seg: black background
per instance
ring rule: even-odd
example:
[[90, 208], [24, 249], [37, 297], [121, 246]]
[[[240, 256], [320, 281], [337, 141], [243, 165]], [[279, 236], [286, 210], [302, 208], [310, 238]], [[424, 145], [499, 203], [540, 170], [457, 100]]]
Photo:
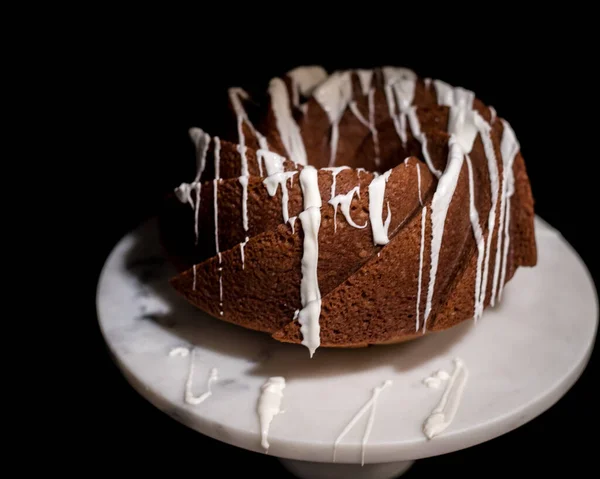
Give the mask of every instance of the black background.
[[[98, 469], [112, 470], [115, 464], [138, 473], [151, 473], [163, 468], [170, 474], [185, 471], [205, 478], [204, 467], [217, 467], [219, 477], [245, 477], [260, 470], [267, 477], [288, 477], [276, 459], [240, 450], [202, 437], [159, 412], [132, 390], [109, 359], [95, 322], [95, 284], [104, 260], [121, 236], [155, 211], [163, 193], [183, 181], [182, 173], [193, 166], [193, 149], [186, 132], [190, 126], [199, 126], [211, 133], [210, 124], [217, 119], [228, 86], [258, 87], [296, 65], [321, 64], [329, 70], [384, 65], [408, 66], [420, 74], [474, 90], [478, 97], [511, 122], [521, 144], [536, 201], [536, 212], [559, 230], [581, 255], [598, 284], [599, 265], [596, 259], [597, 183], [594, 164], [598, 162], [597, 118], [598, 98], [593, 91], [593, 56], [585, 40], [551, 34], [540, 38], [533, 35], [526, 45], [511, 37], [491, 43], [492, 32], [480, 31], [472, 43], [438, 40], [434, 47], [409, 45], [399, 34], [384, 41], [365, 42], [363, 32], [357, 32], [357, 40], [321, 37], [315, 46], [291, 47], [280, 27], [264, 31], [260, 48], [250, 41], [249, 35], [229, 39], [228, 32], [182, 41], [158, 31], [152, 40], [131, 35], [111, 38], [94, 48], [92, 74], [95, 87], [89, 93], [99, 127], [93, 134], [92, 148], [99, 156], [94, 177], [101, 194], [91, 201], [92, 217], [101, 227], [94, 230], [94, 251], [89, 252], [92, 277], [86, 321], [92, 333], [86, 352], [97, 405], [86, 430], [90, 437], [110, 436], [103, 452], [90, 452]], [[417, 463], [406, 477], [426, 477], [431, 474], [456, 472], [470, 478], [495, 471], [504, 474], [527, 472], [543, 474], [565, 471], [575, 474], [586, 472], [595, 464], [598, 403], [596, 394], [597, 362], [595, 353], [582, 377], [557, 405], [521, 428], [479, 446]], [[314, 36], [309, 25], [302, 34]]]

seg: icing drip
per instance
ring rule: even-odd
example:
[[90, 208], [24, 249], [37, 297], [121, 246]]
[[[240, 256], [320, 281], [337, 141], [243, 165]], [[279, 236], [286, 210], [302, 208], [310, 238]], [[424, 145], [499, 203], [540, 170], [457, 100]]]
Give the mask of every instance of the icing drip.
[[466, 155], [466, 162], [468, 167], [470, 200], [469, 208], [470, 219], [477, 247], [478, 252], [475, 283], [474, 316], [475, 321], [481, 316], [483, 309], [483, 304], [480, 304], [479, 300], [480, 296], [482, 272], [482, 267], [484, 256], [485, 245], [483, 233], [480, 224], [479, 215], [476, 207], [475, 200], [474, 184], [472, 163], [469, 155]]
[[423, 431], [427, 438], [431, 439], [435, 436], [441, 433], [450, 425], [454, 418], [458, 408], [468, 376], [468, 372], [462, 360], [455, 358], [453, 375], [449, 378], [448, 383], [440, 401], [425, 421], [423, 427]]
[[219, 246], [218, 220], [218, 179], [213, 179], [214, 206], [214, 215], [215, 237], [215, 250], [217, 253], [220, 251]]
[[242, 186], [242, 217], [243, 227], [246, 232], [248, 231], [248, 215], [247, 211], [248, 191], [248, 176], [240, 176], [239, 181]]
[[170, 350], [169, 355], [171, 357], [178, 356], [183, 357], [187, 357], [189, 354], [189, 349], [184, 347], [177, 347]]
[[350, 212], [350, 208], [352, 200], [355, 194], [360, 198], [360, 187], [356, 185], [352, 190], [345, 194], [341, 194], [334, 197], [328, 202], [334, 207], [334, 233], [337, 229], [337, 210], [338, 206], [341, 206], [341, 210], [348, 223], [352, 226], [356, 228], [362, 229], [366, 227], [367, 223], [361, 226], [357, 224], [352, 220]]
[[300, 219], [304, 233], [303, 254], [302, 261], [301, 298], [302, 308], [299, 313], [298, 318], [301, 333], [303, 337], [302, 344], [308, 348], [312, 359], [316, 350], [320, 345], [320, 326], [319, 321], [321, 306], [321, 295], [319, 290], [317, 269], [318, 265], [318, 234], [321, 218], [320, 207], [310, 206], [299, 214]]
[[[405, 147], [407, 139], [406, 125], [407, 115], [411, 109], [417, 78], [414, 72], [405, 68], [383, 67], [384, 83], [384, 89], [388, 106], [389, 114], [393, 121], [395, 129]], [[398, 109], [398, 113], [396, 116], [394, 105], [395, 98]]]
[[494, 107], [493, 106], [489, 106], [490, 113], [491, 115], [490, 123], [492, 126], [497, 117], [497, 113]]
[[300, 177], [299, 177], [304, 200], [304, 210], [314, 206], [320, 208], [322, 205], [321, 197], [318, 182], [318, 170], [312, 166], [307, 166], [301, 170]]
[[[197, 169], [195, 178], [192, 183], [183, 183], [175, 189], [175, 194], [181, 203], [189, 203], [194, 210], [194, 223], [195, 243], [197, 246], [198, 240], [198, 219], [201, 196], [201, 186], [200, 179], [205, 168], [206, 160], [206, 156], [211, 139], [209, 135], [199, 128], [190, 128], [189, 135], [195, 146], [196, 152], [196, 159]], [[192, 198], [192, 190], [195, 194], [195, 202]]]
[[195, 263], [192, 267], [193, 281], [192, 290], [195, 291], [196, 291], [196, 285], [197, 281], [196, 276], [196, 265]]
[[300, 107], [300, 94], [306, 97], [311, 95], [315, 87], [327, 78], [327, 73], [321, 66], [308, 66], [306, 67], [298, 67], [288, 72], [287, 74], [292, 80], [292, 104], [296, 107]]
[[373, 74], [373, 70], [363, 69], [358, 69], [355, 71], [359, 79], [361, 86], [361, 90], [363, 95], [367, 95], [371, 89], [372, 78]]
[[368, 121], [363, 116], [358, 109], [356, 102], [352, 101], [349, 105], [351, 111], [364, 126], [368, 128], [373, 138], [375, 157], [374, 161], [377, 168], [381, 162], [379, 157], [380, 153], [379, 148], [378, 134], [375, 126], [374, 111], [374, 90], [370, 90], [368, 93], [368, 99], [369, 117]]
[[292, 171], [290, 172], [285, 172], [275, 173], [267, 177], [263, 180], [263, 184], [266, 186], [268, 194], [272, 197], [276, 194], [278, 187], [281, 186], [282, 192], [282, 211], [284, 222], [287, 222], [289, 218], [289, 211], [288, 207], [289, 199], [289, 195], [287, 185], [287, 180], [292, 178], [298, 171]]
[[375, 245], [384, 245], [389, 242], [388, 231], [391, 219], [391, 212], [388, 201], [387, 205], [388, 213], [384, 224], [383, 221], [383, 206], [385, 191], [385, 187], [392, 170], [390, 169], [385, 173], [373, 179], [369, 185], [369, 219], [371, 223], [372, 231]]
[[212, 395], [212, 385], [218, 378], [218, 372], [216, 368], [212, 368], [210, 371], [207, 383], [207, 391], [199, 396], [194, 396], [192, 391], [194, 371], [195, 367], [194, 363], [195, 357], [195, 347], [191, 353], [190, 366], [185, 388], [185, 403], [192, 405], [199, 405]]
[[448, 162], [444, 174], [440, 177], [437, 188], [432, 200], [431, 207], [432, 236], [431, 243], [431, 259], [430, 274], [426, 306], [423, 325], [423, 333], [425, 333], [427, 321], [431, 311], [439, 257], [444, 229], [446, 216], [456, 187], [463, 162], [464, 156], [463, 150], [454, 136], [450, 136], [449, 145], [450, 149]]
[[[500, 300], [504, 286], [506, 275], [507, 263], [510, 241], [510, 202], [515, 190], [513, 165], [516, 157], [520, 149], [515, 133], [509, 123], [502, 119], [502, 123], [504, 128], [501, 143], [501, 151], [503, 162], [503, 187], [502, 196], [505, 200], [504, 211], [505, 218], [503, 224], [499, 229], [499, 234], [504, 228], [504, 241], [502, 253], [501, 272], [497, 299]], [[498, 248], [499, 248], [500, 234], [498, 236]], [[500, 257], [500, 248], [496, 256]]]
[[242, 264], [242, 269], [245, 269], [245, 263], [244, 250], [245, 246], [249, 240], [249, 237], [246, 237], [244, 241], [240, 243], [240, 252]]
[[416, 331], [418, 331], [420, 326], [420, 308], [421, 300], [422, 284], [423, 262], [424, 258], [425, 236], [426, 227], [427, 207], [423, 207], [421, 215], [421, 237], [419, 259], [418, 289], [417, 293], [416, 308]]
[[430, 78], [424, 78], [424, 84], [426, 89], [429, 89], [431, 85], [432, 79]]
[[352, 86], [350, 72], [345, 71], [343, 72], [335, 72], [323, 83], [316, 88], [314, 92], [314, 97], [318, 102], [326, 113], [329, 119], [331, 125], [330, 152], [330, 159], [329, 166], [333, 166], [335, 162], [339, 137], [339, 122], [348, 104], [352, 98]]
[[237, 118], [238, 134], [238, 142], [243, 148], [245, 145], [245, 138], [242, 127], [244, 122], [247, 124], [253, 134], [257, 139], [260, 148], [263, 149], [268, 150], [266, 138], [256, 130], [249, 119], [241, 101], [243, 99], [248, 99], [249, 97], [248, 93], [244, 90], [240, 88], [230, 88], [228, 91], [229, 98]]
[[223, 313], [223, 295], [222, 274], [222, 256], [220, 252], [217, 253], [218, 256], [219, 264], [218, 270], [219, 272], [219, 300], [220, 314], [222, 317]]
[[210, 144], [211, 138], [209, 135], [199, 128], [189, 128], [189, 135], [195, 146], [196, 152], [196, 159], [197, 173], [194, 182], [198, 182], [205, 168], [207, 152]]
[[263, 176], [262, 163], [266, 166], [267, 177], [276, 173], [284, 173], [284, 164], [285, 158], [273, 152], [266, 150], [260, 149], [256, 152], [258, 167], [259, 165], [259, 173], [261, 177]]
[[300, 310], [296, 309], [298, 310], [295, 310], [293, 317], [294, 322], [297, 318], [298, 318]]
[[421, 179], [420, 164], [417, 163], [416, 167], [417, 173], [418, 190], [419, 200], [420, 205], [423, 206], [422, 194], [421, 183]]
[[292, 230], [292, 234], [296, 233], [295, 232], [295, 224], [297, 217], [295, 216], [291, 217], [290, 217], [288, 221], [290, 225]]
[[275, 116], [276, 124], [283, 145], [289, 156], [295, 163], [305, 165], [307, 164], [306, 152], [300, 130], [292, 115], [286, 86], [282, 79], [278, 78], [271, 79], [269, 87], [269, 94], [271, 98], [271, 106]]
[[339, 173], [343, 170], [347, 169], [351, 169], [347, 166], [342, 166], [338, 167], [335, 167], [323, 168], [323, 170], [330, 171], [332, 172], [332, 180], [331, 193], [330, 200], [334, 198], [335, 197], [336, 187], [336, 178]]
[[437, 97], [437, 102], [439, 105], [452, 106], [460, 106], [470, 108], [471, 110], [475, 96], [474, 92], [465, 89], [461, 87], [453, 87], [446, 83], [440, 80], [435, 80], [433, 81]]
[[447, 380], [451, 377], [445, 370], [440, 370], [425, 379], [424, 378], [423, 382], [427, 387], [437, 389], [441, 386], [442, 382]]
[[434, 167], [427, 147], [427, 139], [425, 134], [422, 133], [417, 136], [421, 144], [422, 153], [426, 163], [429, 169], [438, 179], [441, 177], [442, 173], [441, 171]]
[[337, 447], [343, 438], [356, 424], [365, 413], [370, 409], [370, 415], [365, 430], [362, 441], [361, 450], [361, 465], [364, 465], [365, 453], [365, 449], [374, 423], [377, 401], [381, 392], [386, 388], [392, 384], [392, 380], [386, 380], [382, 385], [378, 386], [373, 389], [372, 396], [355, 415], [336, 439], [334, 443], [333, 456], [333, 462], [336, 462]]
[[486, 297], [489, 269], [491, 257], [491, 248], [493, 233], [495, 228], [496, 216], [496, 211], [500, 186], [499, 183], [499, 177], [497, 161], [493, 143], [491, 139], [491, 129], [487, 123], [478, 115], [475, 118], [478, 123], [486, 157], [490, 179], [491, 199], [491, 208], [488, 217], [488, 236], [485, 248], [485, 256], [482, 276], [481, 280], [480, 295], [478, 305], [478, 315], [481, 316]]
[[215, 146], [214, 151], [214, 161], [215, 177], [216, 179], [220, 179], [220, 148], [221, 150], [220, 138], [217, 136], [215, 136], [214, 139]]
[[257, 409], [259, 420], [261, 435], [261, 445], [267, 453], [270, 446], [268, 440], [268, 435], [271, 423], [274, 417], [282, 413], [281, 409], [281, 405], [283, 397], [283, 391], [286, 385], [285, 378], [281, 377], [270, 377], [261, 387], [261, 393], [258, 402]]

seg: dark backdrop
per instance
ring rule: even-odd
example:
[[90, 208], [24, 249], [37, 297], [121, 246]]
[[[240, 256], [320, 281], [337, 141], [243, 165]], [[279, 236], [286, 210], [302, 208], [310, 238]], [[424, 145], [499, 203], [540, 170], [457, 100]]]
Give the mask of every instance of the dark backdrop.
[[[93, 291], [101, 265], [116, 241], [142, 219], [153, 214], [164, 192], [179, 184], [193, 160], [193, 150], [186, 131], [191, 126], [208, 127], [217, 116], [228, 86], [257, 87], [292, 67], [303, 64], [321, 64], [329, 70], [347, 67], [367, 67], [385, 64], [411, 67], [420, 74], [474, 90], [479, 98], [496, 108], [500, 116], [509, 119], [519, 138], [531, 180], [538, 214], [558, 229], [577, 250], [598, 282], [597, 242], [595, 234], [598, 200], [594, 163], [598, 161], [596, 125], [584, 121], [597, 118], [597, 95], [589, 91], [595, 81], [585, 43], [561, 38], [554, 41], [533, 38], [527, 45], [499, 41], [493, 49], [481, 41], [479, 51], [441, 45], [434, 48], [400, 48], [398, 42], [388, 41], [383, 49], [357, 41], [338, 49], [324, 41], [317, 47], [291, 48], [274, 31], [266, 48], [254, 50], [250, 45], [214, 36], [201, 48], [160, 35], [153, 42], [129, 37], [100, 46], [93, 65], [94, 89], [88, 93], [98, 105], [98, 129], [93, 134], [93, 146], [100, 155], [96, 168], [99, 192], [91, 204], [101, 219], [101, 228], [96, 228], [92, 267], [94, 284], [90, 290], [88, 323], [93, 334], [88, 352], [93, 371], [96, 407], [90, 434], [110, 435], [110, 459], [100, 461], [99, 468], [113, 469], [115, 461], [137, 473], [155, 472], [158, 468], [201, 475], [204, 467], [216, 466], [224, 477], [245, 477], [249, 471], [262, 471], [268, 477], [288, 477], [275, 459], [233, 448], [200, 436], [159, 412], [133, 391], [110, 361], [96, 327]], [[467, 450], [416, 463], [408, 477], [425, 477], [434, 473], [455, 472], [471, 478], [495, 470], [503, 474], [526, 472], [545, 474], [559, 470], [580, 474], [595, 463], [594, 430], [597, 426], [598, 400], [593, 393], [597, 370], [595, 354], [580, 380], [556, 406], [526, 425], [506, 435]]]

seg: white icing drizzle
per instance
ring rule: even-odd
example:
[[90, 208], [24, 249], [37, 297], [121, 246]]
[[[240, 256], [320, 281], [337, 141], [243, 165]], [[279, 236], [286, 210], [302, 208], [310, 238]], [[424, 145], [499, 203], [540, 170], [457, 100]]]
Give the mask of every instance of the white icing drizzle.
[[[388, 106], [389, 114], [392, 119], [397, 133], [401, 140], [403, 145], [406, 145], [407, 138], [406, 125], [407, 116], [412, 110], [411, 105], [413, 100], [417, 77], [413, 71], [405, 68], [387, 67], [383, 67], [384, 83], [384, 90]], [[398, 113], [396, 116], [394, 105], [394, 98], [398, 109]], [[413, 130], [416, 136], [417, 132]]]
[[264, 162], [266, 168], [267, 176], [272, 175], [276, 173], [284, 173], [284, 164], [285, 158], [281, 156], [274, 152], [271, 152], [267, 150], [260, 149], [256, 152], [258, 167], [259, 165], [259, 173], [261, 177], [263, 176], [262, 163]]
[[333, 456], [333, 461], [335, 464], [336, 460], [337, 448], [343, 438], [356, 424], [366, 412], [370, 409], [370, 414], [363, 437], [361, 447], [361, 465], [364, 465], [366, 444], [367, 444], [374, 422], [377, 402], [379, 396], [383, 390], [392, 384], [392, 380], [386, 380], [381, 385], [374, 388], [372, 394], [371, 398], [367, 401], [350, 421], [336, 439], [334, 443]]
[[293, 319], [294, 321], [298, 318], [300, 310], [298, 309], [294, 311]]
[[242, 217], [243, 227], [246, 232], [248, 231], [248, 214], [247, 210], [248, 194], [248, 176], [240, 176], [239, 181], [242, 186]]
[[220, 251], [219, 247], [218, 212], [218, 184], [219, 180], [214, 178], [213, 183], [213, 193], [214, 199], [213, 204], [214, 210], [214, 215], [215, 237], [215, 250], [217, 253]]
[[273, 78], [270, 82], [268, 91], [271, 98], [271, 105], [275, 118], [276, 124], [281, 140], [288, 155], [295, 163], [305, 165], [307, 164], [306, 151], [299, 127], [293, 117], [289, 102], [288, 91], [283, 80], [279, 78]]
[[294, 216], [289, 218], [288, 222], [290, 225], [292, 230], [292, 234], [296, 233], [295, 232], [295, 224], [297, 217], [298, 216]]
[[320, 207], [310, 206], [299, 214], [300, 219], [304, 233], [303, 254], [301, 265], [302, 270], [301, 289], [301, 300], [302, 308], [298, 315], [301, 333], [303, 337], [302, 344], [308, 348], [312, 359], [316, 350], [320, 345], [320, 327], [319, 320], [321, 308], [321, 294], [319, 289], [317, 269], [318, 265], [318, 231], [320, 226], [321, 216]]
[[193, 348], [191, 352], [190, 366], [188, 376], [185, 387], [185, 403], [192, 405], [199, 405], [212, 395], [212, 385], [218, 378], [218, 372], [216, 368], [212, 368], [210, 371], [207, 383], [207, 391], [199, 396], [194, 396], [192, 389], [193, 385], [193, 380], [195, 367], [194, 363], [195, 359], [195, 348]]
[[475, 202], [475, 197], [473, 171], [471, 160], [468, 154], [466, 156], [466, 162], [468, 167], [469, 181], [469, 196], [470, 194], [469, 211], [470, 219], [478, 251], [476, 271], [475, 284], [474, 313], [474, 319], [476, 322], [482, 312], [482, 306], [479, 301], [480, 296], [482, 272], [482, 268], [485, 252], [485, 242], [482, 230], [480, 224], [479, 216]]
[[[520, 149], [520, 145], [512, 128], [506, 120], [501, 120], [504, 128], [501, 143], [501, 151], [503, 162], [503, 190], [502, 195], [505, 199], [504, 214], [505, 218], [503, 223], [504, 231], [504, 240], [502, 254], [501, 271], [497, 295], [497, 299], [500, 300], [504, 286], [506, 275], [507, 263], [510, 241], [510, 201], [515, 191], [513, 165], [516, 157]], [[500, 257], [500, 249], [498, 249], [497, 257]]]
[[493, 106], [489, 106], [490, 113], [491, 115], [490, 124], [493, 124], [495, 121], [497, 117], [497, 113], [494, 107]]
[[[181, 203], [189, 203], [194, 210], [194, 222], [195, 244], [198, 244], [198, 219], [201, 196], [201, 186], [200, 179], [205, 168], [206, 160], [206, 156], [211, 139], [211, 137], [199, 128], [190, 128], [189, 135], [195, 146], [196, 152], [196, 175], [193, 183], [183, 183], [175, 189], [175, 194]], [[192, 190], [195, 194], [195, 202], [192, 198]]]
[[244, 241], [240, 243], [240, 252], [242, 264], [242, 269], [245, 269], [245, 261], [244, 250], [245, 246], [249, 240], [249, 237], [246, 237]]
[[429, 376], [422, 381], [427, 387], [437, 389], [441, 386], [442, 382], [447, 380], [451, 377], [446, 371], [442, 370], [438, 370], [438, 371]]
[[215, 136], [214, 139], [215, 146], [214, 151], [214, 161], [215, 177], [216, 179], [220, 179], [220, 151], [221, 147], [220, 138], [217, 136]]
[[334, 208], [334, 233], [337, 229], [337, 210], [338, 206], [341, 206], [341, 210], [348, 223], [352, 226], [356, 228], [362, 229], [366, 227], [368, 222], [361, 226], [357, 224], [352, 220], [350, 212], [350, 208], [353, 197], [356, 195], [360, 198], [360, 187], [356, 186], [346, 194], [341, 194], [336, 196], [332, 198], [329, 202]]
[[189, 128], [189, 135], [195, 146], [196, 152], [196, 159], [197, 173], [194, 182], [198, 182], [200, 180], [201, 176], [204, 171], [206, 163], [206, 157], [209, 146], [210, 145], [211, 137], [200, 128]]
[[331, 193], [330, 200], [334, 198], [335, 197], [336, 187], [336, 178], [339, 173], [343, 170], [347, 169], [351, 169], [347, 166], [341, 166], [337, 167], [332, 167], [322, 168], [322, 170], [331, 171], [332, 175], [332, 180]]
[[439, 180], [437, 188], [432, 200], [431, 207], [432, 236], [431, 243], [431, 261], [429, 282], [426, 307], [424, 316], [423, 331], [425, 334], [427, 321], [431, 311], [439, 257], [444, 229], [446, 216], [456, 187], [463, 162], [464, 156], [463, 150], [454, 136], [451, 136], [449, 143], [450, 152], [446, 170]]
[[258, 400], [257, 411], [258, 412], [261, 435], [261, 445], [267, 454], [270, 445], [268, 439], [268, 435], [271, 423], [275, 416], [281, 414], [281, 405], [283, 397], [283, 391], [286, 385], [285, 378], [281, 377], [270, 377], [261, 387], [261, 393]]
[[222, 273], [222, 256], [220, 252], [217, 253], [218, 257], [219, 265], [218, 269], [219, 273], [219, 300], [220, 314], [222, 317], [223, 313], [223, 294]]
[[355, 101], [350, 102], [349, 106], [351, 111], [364, 126], [368, 128], [373, 138], [375, 156], [374, 161], [377, 168], [380, 163], [380, 154], [378, 136], [377, 130], [375, 126], [374, 109], [374, 91], [372, 88], [368, 93], [368, 97], [369, 119], [367, 120], [360, 112]]
[[289, 211], [288, 207], [289, 199], [289, 195], [287, 185], [287, 180], [292, 178], [298, 171], [290, 171], [286, 172], [275, 173], [267, 177], [263, 180], [263, 184], [266, 186], [268, 194], [272, 197], [276, 194], [278, 187], [281, 186], [282, 192], [282, 214], [285, 223], [289, 220]]
[[361, 86], [361, 90], [363, 95], [367, 95], [371, 91], [371, 87], [373, 72], [373, 70], [367, 69], [356, 69], [355, 72], [359, 79]]
[[474, 92], [460, 87], [453, 87], [446, 83], [440, 80], [434, 80], [433, 82], [436, 90], [437, 100], [437, 104], [448, 106], [461, 106], [470, 109], [472, 108], [475, 97]]
[[441, 171], [434, 167], [433, 163], [429, 154], [427, 146], [427, 139], [425, 133], [421, 133], [418, 135], [414, 135], [420, 140], [422, 152], [426, 163], [429, 169], [438, 179], [441, 177], [442, 173]]
[[454, 360], [454, 370], [452, 375], [449, 379], [445, 390], [438, 404], [432, 411], [423, 424], [423, 431], [426, 437], [430, 439], [441, 433], [450, 425], [454, 418], [457, 411], [468, 376], [468, 372], [463, 361], [458, 358]]
[[484, 147], [490, 179], [491, 199], [491, 206], [488, 218], [488, 236], [485, 249], [485, 254], [479, 301], [477, 305], [476, 316], [481, 317], [486, 296], [491, 255], [491, 248], [493, 233], [495, 228], [496, 216], [496, 211], [500, 186], [499, 183], [499, 177], [497, 161], [495, 152], [491, 137], [491, 128], [478, 114], [475, 118], [478, 123]]
[[300, 94], [306, 97], [310, 96], [316, 86], [324, 81], [327, 77], [327, 73], [321, 66], [306, 66], [302, 67], [298, 67], [286, 73], [292, 80], [292, 102], [295, 107], [300, 107]]
[[257, 139], [261, 149], [269, 150], [266, 139], [262, 134], [257, 131], [249, 119], [240, 99], [248, 99], [249, 97], [248, 93], [241, 88], [234, 87], [228, 90], [228, 95], [237, 118], [238, 134], [238, 142], [243, 148], [245, 145], [245, 139], [242, 128], [244, 122], [247, 124], [253, 134]]
[[318, 170], [312, 166], [308, 165], [301, 170], [299, 178], [303, 194], [304, 210], [314, 206], [319, 208], [322, 206], [322, 202], [318, 182]]
[[187, 357], [189, 354], [189, 349], [185, 347], [175, 347], [169, 351], [169, 356], [172, 357], [176, 356], [183, 357]]
[[385, 187], [392, 171], [391, 169], [383, 174], [373, 179], [369, 185], [369, 219], [371, 223], [372, 232], [375, 245], [384, 245], [389, 242], [388, 231], [391, 219], [391, 212], [388, 201], [388, 213], [384, 224], [383, 219], [383, 207], [385, 192]]
[[427, 211], [427, 207], [423, 207], [421, 215], [421, 236], [419, 260], [418, 287], [416, 305], [416, 331], [418, 331], [420, 326], [420, 307], [421, 301], [422, 283], [423, 263], [424, 257], [425, 239], [426, 223]]
[[432, 80], [431, 78], [424, 78], [424, 84], [426, 89], [429, 89], [431, 84]]
[[421, 178], [420, 165], [418, 162], [416, 165], [417, 174], [418, 190], [419, 202], [422, 207], [423, 205], [422, 195], [421, 182]]
[[193, 279], [192, 290], [195, 291], [196, 289], [196, 285], [197, 281], [196, 276], [196, 264], [193, 264], [192, 269]]
[[352, 98], [352, 87], [350, 71], [344, 71], [342, 72], [335, 72], [324, 82], [316, 88], [313, 95], [315, 99], [321, 106], [328, 116], [331, 125], [330, 152], [330, 159], [329, 166], [333, 166], [335, 162], [339, 137], [339, 122], [348, 104]]

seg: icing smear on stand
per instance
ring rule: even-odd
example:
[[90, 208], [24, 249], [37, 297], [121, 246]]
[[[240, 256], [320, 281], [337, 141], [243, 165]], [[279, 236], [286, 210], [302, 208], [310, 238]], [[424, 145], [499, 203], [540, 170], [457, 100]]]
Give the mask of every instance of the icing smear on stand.
[[365, 450], [374, 422], [376, 411], [377, 403], [379, 396], [383, 390], [392, 384], [392, 380], [386, 380], [382, 385], [378, 386], [373, 389], [372, 396], [363, 406], [350, 421], [336, 439], [334, 443], [333, 454], [333, 462], [336, 462], [337, 447], [344, 437], [355, 425], [366, 412], [370, 409], [370, 413], [363, 437], [361, 448], [361, 465], [364, 465], [365, 457]]
[[274, 417], [282, 413], [281, 409], [281, 405], [283, 397], [283, 391], [286, 385], [285, 377], [270, 377], [261, 387], [261, 393], [259, 397], [257, 408], [259, 419], [261, 438], [261, 445], [267, 454], [270, 446], [268, 440], [268, 435], [271, 423]]
[[423, 427], [423, 432], [429, 440], [442, 433], [451, 423], [456, 415], [468, 376], [468, 372], [462, 360], [458, 358], [454, 360], [454, 370], [452, 375], [449, 379], [445, 390], [439, 402], [424, 422]]
[[[192, 348], [188, 376], [185, 385], [184, 401], [188, 404], [193, 405], [198, 405], [202, 403], [212, 395], [212, 384], [218, 380], [218, 372], [216, 368], [212, 368], [209, 373], [209, 376], [207, 382], [207, 390], [199, 396], [195, 396], [193, 393], [193, 381], [195, 370], [195, 348]], [[190, 351], [188, 348], [178, 347], [173, 349], [169, 352], [169, 356], [176, 356], [187, 357]]]

